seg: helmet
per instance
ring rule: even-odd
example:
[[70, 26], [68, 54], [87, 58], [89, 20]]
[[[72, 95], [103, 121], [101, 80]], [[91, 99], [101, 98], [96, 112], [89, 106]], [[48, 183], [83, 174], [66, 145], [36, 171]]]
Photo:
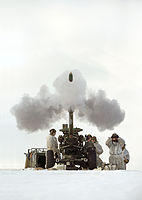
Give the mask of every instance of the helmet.
[[50, 134], [52, 132], [53, 133], [57, 132], [56, 131], [54, 128], [52, 129], [50, 129]]
[[88, 134], [88, 137], [92, 138], [92, 135], [90, 134]]
[[113, 134], [112, 134], [111, 138], [119, 138], [119, 136], [115, 133]]
[[91, 139], [95, 141], [96, 143], [97, 139], [94, 135]]
[[89, 135], [85, 135], [86, 140], [90, 140], [92, 138], [91, 134], [87, 134]]

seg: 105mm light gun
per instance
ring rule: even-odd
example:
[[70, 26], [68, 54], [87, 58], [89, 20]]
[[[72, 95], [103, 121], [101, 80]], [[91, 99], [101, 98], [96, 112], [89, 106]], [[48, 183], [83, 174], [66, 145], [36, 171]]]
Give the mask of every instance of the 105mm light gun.
[[[61, 165], [65, 166], [65, 169], [69, 170], [88, 169], [93, 170], [91, 169], [97, 168], [96, 159], [96, 150], [94, 145], [90, 140], [89, 142], [88, 137], [85, 137], [79, 133], [84, 130], [80, 128], [74, 128], [74, 121], [73, 119], [74, 115], [74, 111], [71, 107], [68, 111], [69, 115], [69, 123], [67, 124], [63, 124], [61, 129], [59, 130], [63, 133], [62, 134], [58, 136], [59, 148], [59, 152], [54, 154], [53, 150], [49, 150], [42, 148], [33, 148], [28, 150], [28, 153], [26, 153], [26, 163], [25, 168], [39, 168], [37, 167], [46, 168], [52, 168], [55, 164], [56, 162], [57, 166]], [[69, 82], [73, 82], [73, 75], [71, 71], [68, 78]]]

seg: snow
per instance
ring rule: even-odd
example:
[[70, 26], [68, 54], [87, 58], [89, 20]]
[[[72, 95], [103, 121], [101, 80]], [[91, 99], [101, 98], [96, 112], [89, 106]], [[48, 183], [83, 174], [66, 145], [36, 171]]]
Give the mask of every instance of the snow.
[[88, 171], [68, 171], [56, 170], [52, 171], [46, 170], [0, 170], [0, 200], [81, 200], [129, 200], [142, 200], [142, 171]]

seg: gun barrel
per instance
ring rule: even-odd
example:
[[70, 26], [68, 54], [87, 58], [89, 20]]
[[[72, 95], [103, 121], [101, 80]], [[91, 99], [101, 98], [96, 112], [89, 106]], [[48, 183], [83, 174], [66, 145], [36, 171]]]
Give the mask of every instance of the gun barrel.
[[71, 110], [69, 110], [69, 132], [72, 136], [74, 130], [73, 129], [73, 111]]

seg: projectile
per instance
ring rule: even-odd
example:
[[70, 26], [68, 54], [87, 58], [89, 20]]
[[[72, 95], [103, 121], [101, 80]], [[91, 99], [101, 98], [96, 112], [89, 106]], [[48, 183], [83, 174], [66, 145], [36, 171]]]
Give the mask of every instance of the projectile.
[[72, 82], [73, 80], [73, 75], [71, 71], [69, 74], [69, 81]]

